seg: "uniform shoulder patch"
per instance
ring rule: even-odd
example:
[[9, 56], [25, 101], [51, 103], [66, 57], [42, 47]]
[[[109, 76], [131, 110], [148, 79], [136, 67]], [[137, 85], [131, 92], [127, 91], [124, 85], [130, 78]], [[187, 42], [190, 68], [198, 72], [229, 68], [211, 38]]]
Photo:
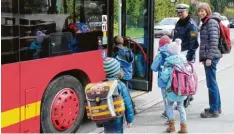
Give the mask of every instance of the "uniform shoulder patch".
[[192, 37], [196, 37], [197, 35], [197, 27], [193, 24], [191, 24], [190, 29], [190, 36]]
[[197, 35], [195, 31], [190, 31], [190, 36], [192, 37], [196, 37]]

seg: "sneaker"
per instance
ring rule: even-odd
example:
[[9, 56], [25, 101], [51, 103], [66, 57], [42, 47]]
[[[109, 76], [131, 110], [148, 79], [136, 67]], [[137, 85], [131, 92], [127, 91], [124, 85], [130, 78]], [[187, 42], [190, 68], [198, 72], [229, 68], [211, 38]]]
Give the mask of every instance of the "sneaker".
[[97, 121], [96, 126], [96, 127], [100, 128], [105, 126], [104, 125], [103, 123], [98, 123]]
[[169, 121], [168, 118], [164, 124], [167, 125], [169, 124]]
[[190, 95], [184, 100], [184, 107], [187, 108], [190, 104], [191, 101], [193, 101], [194, 97]]
[[212, 113], [208, 111], [207, 112], [203, 112], [200, 114], [201, 118], [218, 118], [219, 116], [219, 112], [217, 111]]
[[137, 113], [137, 111], [135, 107], [133, 108], [134, 112], [134, 115], [138, 114]]
[[187, 98], [184, 102], [184, 107], [187, 108], [190, 104], [190, 100]]
[[166, 119], [168, 118], [167, 113], [166, 115], [166, 111], [164, 111], [161, 116]]
[[190, 102], [194, 100], [194, 97], [192, 96], [190, 96]]
[[[211, 109], [209, 108], [205, 108], [204, 111], [207, 112]], [[218, 109], [219, 114], [223, 113], [222, 112], [221, 108]]]

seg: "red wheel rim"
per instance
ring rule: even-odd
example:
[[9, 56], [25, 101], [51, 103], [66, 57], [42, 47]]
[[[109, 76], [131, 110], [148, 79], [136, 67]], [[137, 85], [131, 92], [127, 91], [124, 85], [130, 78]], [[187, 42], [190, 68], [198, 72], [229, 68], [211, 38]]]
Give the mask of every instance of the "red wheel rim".
[[75, 91], [69, 88], [65, 88], [56, 94], [56, 95], [52, 103], [51, 109], [50, 114], [51, 112], [51, 119], [54, 126], [58, 131], [63, 131], [68, 129], [73, 125], [79, 114], [79, 100], [78, 96], [75, 92]]

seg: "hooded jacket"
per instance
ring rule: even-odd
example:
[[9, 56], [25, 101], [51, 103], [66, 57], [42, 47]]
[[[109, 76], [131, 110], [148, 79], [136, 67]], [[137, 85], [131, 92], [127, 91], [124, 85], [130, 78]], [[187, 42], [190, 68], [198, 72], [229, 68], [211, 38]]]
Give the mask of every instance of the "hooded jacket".
[[159, 47], [158, 52], [158, 53], [155, 58], [151, 66], [151, 68], [154, 72], [158, 72], [158, 87], [162, 88], [166, 88], [166, 82], [162, 81], [160, 78], [162, 70], [166, 57], [170, 56], [169, 55], [168, 50], [168, 44], [166, 44], [161, 47]]
[[182, 40], [182, 45], [181, 43], [182, 50], [180, 51], [188, 51], [186, 57], [188, 61], [194, 61], [196, 57], [195, 56], [196, 51], [199, 45], [198, 40], [198, 28], [196, 22], [189, 16], [183, 20], [180, 19], [177, 23], [175, 27], [175, 33], [173, 38], [173, 42], [176, 38], [178, 38]]
[[[219, 59], [223, 56], [222, 55], [218, 47], [219, 43], [220, 33], [220, 28], [218, 22], [219, 21], [221, 21], [221, 19], [219, 15], [212, 15], [214, 16], [209, 16], [203, 19], [202, 20], [203, 23], [201, 27], [200, 34], [201, 43], [200, 48], [199, 57], [201, 62], [204, 61], [206, 61], [208, 59], [212, 60], [215, 59]], [[209, 19], [208, 21], [206, 20]]]
[[129, 49], [122, 46], [123, 45], [118, 45], [117, 48], [117, 50], [115, 54], [114, 53], [114, 58], [120, 62], [120, 65], [123, 70], [123, 80], [131, 80], [132, 78], [133, 72], [132, 65], [134, 61], [134, 56], [133, 52]]

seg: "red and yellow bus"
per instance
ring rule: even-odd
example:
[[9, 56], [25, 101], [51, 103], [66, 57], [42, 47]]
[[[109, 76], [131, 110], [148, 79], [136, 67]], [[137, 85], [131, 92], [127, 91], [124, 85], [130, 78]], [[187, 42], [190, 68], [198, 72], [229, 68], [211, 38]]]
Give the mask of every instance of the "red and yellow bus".
[[[19, 0], [1, 0], [1, 29], [1, 55], [2, 85], [1, 90], [2, 94], [1, 121], [1, 132], [8, 133], [18, 132], [22, 133], [29, 132], [44, 132], [57, 133], [76, 132], [82, 122], [85, 115], [85, 103], [84, 88], [88, 83], [101, 81], [106, 78], [103, 68], [103, 58], [112, 55], [113, 40], [114, 32], [114, 4], [115, 0]], [[121, 27], [123, 36], [133, 38], [134, 29], [136, 35], [138, 30], [142, 34], [133, 40], [141, 46], [146, 54], [148, 59], [152, 59], [153, 53], [153, 18], [154, 4], [152, 0], [146, 0], [143, 4], [140, 13], [139, 23], [132, 28], [129, 23], [131, 23], [131, 18], [126, 11], [127, 4], [124, 0], [122, 6], [122, 16]], [[136, 64], [142, 64], [144, 73], [140, 75], [134, 73], [134, 77], [132, 83], [134, 89], [139, 90], [150, 91], [152, 87], [152, 73], [149, 68], [150, 64], [139, 61], [141, 54], [138, 58], [138, 63], [134, 63], [134, 72], [140, 69]], [[131, 43], [125, 42], [133, 48], [135, 55], [141, 53], [137, 47]]]

